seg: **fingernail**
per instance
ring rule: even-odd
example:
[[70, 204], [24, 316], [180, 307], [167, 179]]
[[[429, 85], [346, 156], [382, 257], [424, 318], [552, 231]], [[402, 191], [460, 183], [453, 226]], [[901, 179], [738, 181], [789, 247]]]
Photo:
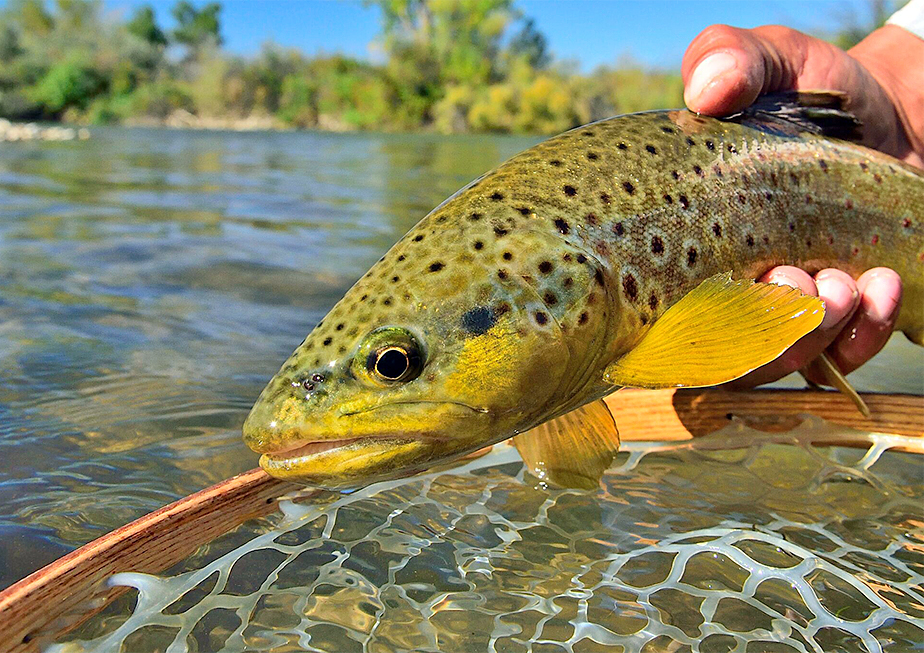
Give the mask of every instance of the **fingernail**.
[[730, 54], [722, 52], [709, 55], [699, 63], [695, 69], [685, 90], [684, 96], [688, 105], [696, 100], [710, 84], [724, 74], [737, 66], [737, 60]]
[[888, 323], [893, 320], [900, 302], [900, 287], [895, 282], [894, 276], [884, 274], [871, 276], [864, 289], [864, 310], [874, 320], [881, 323]]
[[799, 288], [797, 282], [788, 277], [783, 273], [773, 272], [768, 279], [768, 282], [777, 285]]
[[815, 279], [819, 297], [824, 300], [826, 309], [824, 318], [819, 329], [829, 329], [843, 321], [846, 316], [852, 312], [858, 294], [840, 279], [833, 275], [829, 276], [818, 275]]

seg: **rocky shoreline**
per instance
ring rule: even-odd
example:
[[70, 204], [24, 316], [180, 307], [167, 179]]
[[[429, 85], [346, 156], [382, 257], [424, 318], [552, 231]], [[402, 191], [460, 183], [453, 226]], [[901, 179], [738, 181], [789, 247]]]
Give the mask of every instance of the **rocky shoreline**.
[[32, 123], [14, 123], [4, 119], [0, 119], [0, 142], [9, 141], [29, 141], [33, 140], [54, 141], [85, 140], [90, 138], [90, 131], [85, 127], [74, 128], [54, 125], [45, 127]]

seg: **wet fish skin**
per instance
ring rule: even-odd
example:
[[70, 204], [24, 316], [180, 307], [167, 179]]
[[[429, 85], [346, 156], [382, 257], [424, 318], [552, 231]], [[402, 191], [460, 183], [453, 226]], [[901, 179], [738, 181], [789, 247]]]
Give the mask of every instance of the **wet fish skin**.
[[[808, 133], [773, 119], [714, 120], [682, 110], [620, 116], [572, 130], [523, 152], [465, 188], [432, 211], [363, 276], [290, 357], [259, 398], [244, 427], [245, 439], [270, 474], [318, 485], [354, 484], [413, 472], [524, 431], [612, 391], [602, 371], [631, 349], [666, 310], [707, 278], [730, 270], [736, 279], [756, 278], [773, 266], [790, 263], [812, 272], [834, 265], [856, 277], [871, 266], [890, 266], [904, 278], [904, 305], [897, 327], [920, 345], [924, 336], [924, 174], [885, 155], [854, 144]], [[369, 340], [410, 342], [420, 350], [420, 369], [412, 380], [391, 383], [370, 375]]]

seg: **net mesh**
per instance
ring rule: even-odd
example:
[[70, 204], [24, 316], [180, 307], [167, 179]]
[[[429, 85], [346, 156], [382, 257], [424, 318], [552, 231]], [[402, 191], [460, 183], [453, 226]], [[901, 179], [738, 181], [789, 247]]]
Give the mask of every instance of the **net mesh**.
[[52, 650], [63, 653], [82, 651], [350, 651], [380, 653], [404, 651], [590, 652], [721, 651], [908, 651], [922, 648], [924, 609], [924, 477], [919, 455], [896, 449], [917, 446], [911, 438], [854, 433], [810, 421], [788, 434], [767, 434], [737, 424], [711, 436], [680, 444], [629, 443], [595, 493], [548, 487], [525, 472], [514, 449], [506, 446], [449, 471], [369, 487], [349, 495], [326, 493], [306, 504], [285, 500], [275, 520], [252, 522], [208, 545], [169, 575], [118, 574], [110, 582], [137, 588], [137, 596], [94, 618]]

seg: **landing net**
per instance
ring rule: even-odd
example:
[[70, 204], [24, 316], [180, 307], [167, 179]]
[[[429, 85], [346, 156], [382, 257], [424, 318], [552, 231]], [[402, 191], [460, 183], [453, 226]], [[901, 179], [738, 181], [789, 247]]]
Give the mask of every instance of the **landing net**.
[[514, 449], [504, 444], [485, 456], [449, 471], [369, 487], [349, 495], [327, 493], [305, 504], [284, 500], [275, 521], [253, 521], [199, 551], [170, 575], [118, 574], [110, 582], [137, 588], [137, 595], [91, 620], [53, 651], [184, 651], [463, 652], [627, 652], [918, 651], [924, 639], [924, 556], [924, 474], [920, 455], [896, 449], [920, 447], [912, 438], [857, 433], [810, 420], [791, 433], [767, 434], [738, 425], [684, 444], [629, 443], [595, 493], [547, 487], [525, 472]]

